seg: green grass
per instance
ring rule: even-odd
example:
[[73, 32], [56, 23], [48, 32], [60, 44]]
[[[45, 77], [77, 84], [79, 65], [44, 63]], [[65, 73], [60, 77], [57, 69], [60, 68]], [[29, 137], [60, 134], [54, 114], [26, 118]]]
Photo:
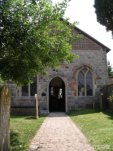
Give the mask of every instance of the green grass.
[[12, 117], [11, 118], [11, 151], [26, 151], [28, 149], [29, 145], [29, 144], [31, 140], [34, 136], [36, 133], [36, 132], [39, 128], [43, 122], [45, 118], [46, 117], [39, 117], [37, 120], [32, 117], [28, 116], [24, 117], [26, 116], [14, 116]]
[[89, 141], [90, 145], [91, 143], [93, 147], [94, 147], [96, 151], [113, 151], [113, 113], [107, 111], [105, 112], [99, 112], [92, 110], [83, 110], [85, 111], [81, 111], [74, 113], [72, 113], [69, 115], [71, 118], [77, 125], [85, 135]]

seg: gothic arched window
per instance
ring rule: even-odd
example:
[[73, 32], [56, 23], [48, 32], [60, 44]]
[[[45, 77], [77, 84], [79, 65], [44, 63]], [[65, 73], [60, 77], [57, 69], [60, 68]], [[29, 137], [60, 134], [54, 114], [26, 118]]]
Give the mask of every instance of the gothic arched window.
[[86, 75], [86, 95], [88, 96], [92, 96], [93, 94], [93, 79], [92, 74], [89, 70]]
[[85, 80], [84, 73], [81, 71], [80, 70], [78, 77], [78, 92], [79, 96], [84, 96], [85, 94]]
[[93, 96], [93, 76], [91, 70], [87, 67], [85, 67], [81, 69], [78, 74], [78, 96]]

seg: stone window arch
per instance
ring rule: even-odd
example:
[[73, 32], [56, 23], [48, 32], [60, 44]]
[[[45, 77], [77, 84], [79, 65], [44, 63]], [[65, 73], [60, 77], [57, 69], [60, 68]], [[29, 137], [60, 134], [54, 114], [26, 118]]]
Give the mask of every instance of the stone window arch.
[[78, 85], [78, 96], [93, 96], [94, 95], [94, 91], [93, 88], [94, 90], [93, 86], [94, 88], [93, 84], [93, 74], [92, 70], [88, 67], [84, 66], [86, 67], [81, 67], [83, 68], [79, 69], [77, 77]]

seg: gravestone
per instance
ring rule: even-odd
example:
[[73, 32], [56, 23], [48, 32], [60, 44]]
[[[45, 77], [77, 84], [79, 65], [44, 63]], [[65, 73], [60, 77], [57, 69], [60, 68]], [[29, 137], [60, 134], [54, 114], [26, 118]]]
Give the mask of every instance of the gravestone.
[[10, 149], [10, 110], [11, 96], [9, 88], [6, 86], [4, 86], [1, 91], [0, 96], [1, 94], [0, 99], [0, 151], [9, 151]]

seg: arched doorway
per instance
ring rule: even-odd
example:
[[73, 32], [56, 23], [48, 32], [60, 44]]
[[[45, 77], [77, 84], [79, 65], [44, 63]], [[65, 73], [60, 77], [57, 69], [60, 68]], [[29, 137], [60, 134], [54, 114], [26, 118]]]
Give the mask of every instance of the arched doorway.
[[58, 77], [56, 77], [52, 79], [49, 85], [49, 111], [52, 112], [65, 112], [65, 85], [62, 79]]

